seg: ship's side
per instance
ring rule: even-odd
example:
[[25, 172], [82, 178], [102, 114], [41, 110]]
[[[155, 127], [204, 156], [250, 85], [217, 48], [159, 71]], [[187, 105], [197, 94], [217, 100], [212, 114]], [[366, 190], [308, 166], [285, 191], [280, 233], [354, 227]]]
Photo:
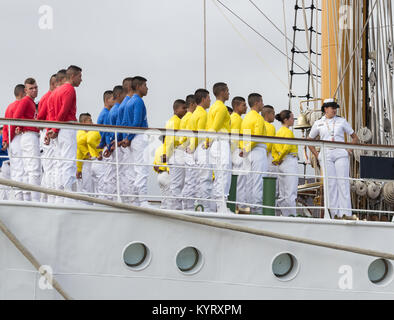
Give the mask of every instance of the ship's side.
[[[93, 206], [77, 207], [33, 204], [29, 206], [18, 203], [2, 203], [0, 207], [0, 218], [14, 234], [42, 264], [49, 267], [54, 277], [68, 294], [75, 299], [394, 299], [394, 290], [392, 264], [387, 260], [387, 273], [377, 284], [370, 281], [368, 273], [372, 263], [379, 258], [238, 232], [151, 216], [141, 212], [129, 212]], [[390, 253], [394, 251], [394, 246], [391, 240], [394, 227], [393, 223], [384, 223], [257, 216], [219, 215], [189, 213], [213, 220], [315, 240]], [[42, 278], [27, 260], [5, 236], [0, 234], [0, 299], [60, 299], [60, 295], [53, 289], [48, 289]], [[143, 243], [147, 250], [144, 263], [135, 268], [127, 266], [124, 261], [124, 250], [132, 243]], [[196, 248], [199, 254], [199, 260], [192, 270], [181, 272], [177, 263], [177, 254], [186, 247]], [[282, 277], [277, 277], [272, 270], [282, 263], [274, 260], [284, 254], [292, 257], [292, 269]]]

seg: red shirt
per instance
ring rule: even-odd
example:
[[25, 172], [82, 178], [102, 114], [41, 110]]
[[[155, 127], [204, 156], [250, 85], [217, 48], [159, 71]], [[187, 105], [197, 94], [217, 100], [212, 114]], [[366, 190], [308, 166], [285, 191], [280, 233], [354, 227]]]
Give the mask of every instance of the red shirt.
[[37, 120], [50, 120], [48, 116], [48, 103], [47, 103], [49, 98], [52, 93], [52, 91], [49, 91], [40, 99], [38, 107], [38, 113]]
[[[12, 119], [14, 118], [14, 113], [20, 100], [16, 100], [8, 106], [5, 112], [5, 118]], [[4, 125], [3, 128], [3, 142], [7, 142], [8, 144], [10, 143], [9, 138], [9, 127], [8, 125]], [[15, 126], [11, 126], [11, 141], [12, 141], [15, 135]]]
[[[66, 83], [59, 87], [52, 93], [50, 101], [52, 105], [53, 110], [54, 114], [54, 120], [60, 122], [77, 121], [76, 114], [76, 94], [75, 89], [70, 83]], [[59, 129], [54, 129], [55, 133]]]
[[[17, 119], [23, 119], [36, 120], [37, 115], [36, 110], [36, 106], [33, 100], [33, 99], [28, 96], [25, 96], [19, 103], [14, 113], [14, 118]], [[35, 127], [21, 127], [22, 132], [30, 131], [35, 132], [39, 132], [39, 129]]]

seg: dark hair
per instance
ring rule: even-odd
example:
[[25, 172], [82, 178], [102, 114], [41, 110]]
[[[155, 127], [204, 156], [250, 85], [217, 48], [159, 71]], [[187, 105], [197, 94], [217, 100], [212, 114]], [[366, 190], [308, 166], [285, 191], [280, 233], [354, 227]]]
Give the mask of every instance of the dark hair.
[[220, 82], [218, 83], [216, 83], [213, 87], [213, 92], [215, 96], [216, 97], [226, 90], [227, 88], [228, 90], [228, 87], [226, 83]]
[[87, 113], [81, 113], [79, 116], [79, 122], [81, 122], [85, 119], [83, 118], [90, 117], [91, 117], [91, 114]]
[[116, 99], [121, 96], [124, 91], [123, 87], [122, 85], [118, 85], [114, 87], [113, 91], [113, 95], [114, 99]]
[[181, 99], [177, 99], [174, 103], [173, 106], [173, 110], [175, 111], [181, 106], [186, 104], [186, 102], [185, 101]]
[[242, 97], [236, 96], [238, 97], [234, 97], [232, 100], [232, 108], [234, 109], [240, 105], [242, 103], [247, 101]]
[[257, 104], [262, 98], [262, 95], [261, 95], [258, 93], [253, 93], [248, 96], [248, 103], [250, 107], [254, 107], [256, 103]]
[[189, 109], [190, 105], [197, 103], [196, 102], [195, 95], [193, 94], [191, 94], [187, 96], [185, 102], [186, 100], [186, 104]]
[[113, 92], [112, 90], [108, 90], [104, 92], [103, 97], [104, 103], [105, 103], [107, 99], [111, 96], [113, 96]]
[[14, 94], [16, 98], [20, 96], [22, 93], [23, 95], [23, 93], [25, 89], [25, 85], [23, 84], [19, 84], [15, 86], [14, 90]]
[[264, 107], [262, 111], [263, 118], [267, 113], [273, 112], [275, 115], [275, 111], [274, 108], [270, 105], [264, 105]]
[[337, 102], [333, 101], [329, 102], [327, 102], [323, 103], [322, 108], [321, 106], [321, 110], [324, 114], [325, 112], [325, 108], [328, 107], [336, 108], [340, 108], [339, 104]]
[[233, 113], [233, 109], [231, 107], [227, 106], [226, 106], [228, 111], [230, 114]]
[[24, 83], [26, 87], [26, 83], [27, 84], [31, 85], [36, 84], [36, 80], [33, 78], [27, 78]]
[[134, 90], [135, 90], [140, 86], [146, 82], [147, 82], [147, 79], [144, 78], [140, 76], [135, 76], [137, 77], [134, 77], [132, 81], [132, 86], [130, 87]]
[[62, 69], [58, 71], [56, 75], [56, 82], [59, 83], [63, 81], [67, 76], [67, 71], [64, 69]]
[[82, 69], [79, 67], [74, 65], [70, 65], [72, 66], [69, 66], [66, 73], [67, 73], [67, 78], [69, 79], [73, 76], [77, 75], [78, 73], [82, 72]]
[[282, 123], [284, 123], [285, 120], [289, 119], [292, 113], [292, 112], [288, 110], [284, 110], [282, 111], [278, 114], [276, 114], [275, 119], [281, 122]]
[[194, 95], [196, 103], [199, 105], [202, 101], [204, 99], [209, 95], [209, 91], [205, 89], [200, 89], [196, 90], [196, 91]]
[[122, 83], [123, 87], [126, 91], [129, 91], [132, 87], [133, 77], [128, 77], [124, 79]]

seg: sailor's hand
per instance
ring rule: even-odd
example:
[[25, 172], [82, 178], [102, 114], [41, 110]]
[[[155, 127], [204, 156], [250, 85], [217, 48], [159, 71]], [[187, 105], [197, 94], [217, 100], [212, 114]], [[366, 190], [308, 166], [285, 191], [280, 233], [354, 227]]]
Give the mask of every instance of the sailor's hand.
[[18, 135], [22, 133], [20, 132], [22, 132], [20, 127], [17, 127], [15, 130], [15, 135]]
[[112, 153], [115, 149], [115, 142], [112, 142], [110, 146], [110, 152]]
[[350, 157], [351, 156], [353, 155], [353, 150], [349, 149], [347, 149], [347, 151]]
[[77, 180], [78, 179], [82, 179], [82, 172], [77, 172], [76, 175]]
[[188, 154], [192, 154], [193, 153], [191, 149], [188, 147], [187, 146], [186, 151]]
[[100, 151], [98, 156], [97, 159], [97, 160], [101, 161], [103, 158], [103, 156], [102, 151]]
[[162, 163], [166, 163], [167, 162], [167, 158], [166, 155], [162, 155], [161, 158]]
[[103, 155], [105, 158], [109, 158], [111, 154], [111, 153], [108, 149], [104, 151]]
[[44, 138], [44, 143], [45, 145], [49, 145], [50, 143], [50, 139], [48, 135], [47, 134]]
[[7, 142], [3, 142], [2, 145], [2, 150], [5, 151], [8, 147], [8, 143]]
[[130, 146], [131, 145], [131, 141], [126, 138], [122, 141], [122, 147], [124, 147], [125, 148]]

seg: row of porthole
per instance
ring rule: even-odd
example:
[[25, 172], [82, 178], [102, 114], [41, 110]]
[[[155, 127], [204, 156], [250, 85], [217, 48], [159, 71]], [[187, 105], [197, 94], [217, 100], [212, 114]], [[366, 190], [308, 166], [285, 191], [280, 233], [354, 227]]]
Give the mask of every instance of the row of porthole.
[[[151, 260], [151, 254], [146, 245], [140, 242], [135, 242], [128, 245], [123, 252], [123, 260], [126, 265], [133, 270], [137, 271], [142, 270], [148, 266]], [[299, 268], [298, 262], [295, 256], [289, 253], [281, 253], [276, 256], [272, 263], [272, 272], [279, 280], [286, 281], [294, 279], [298, 272]], [[194, 247], [185, 247], [177, 253], [176, 260], [176, 264], [179, 270], [185, 274], [195, 274], [202, 268], [203, 262], [203, 257], [200, 251]], [[384, 259], [377, 259], [371, 263], [368, 269], [368, 277], [371, 282], [377, 285], [387, 284], [387, 279], [392, 276], [393, 272], [391, 263]]]

